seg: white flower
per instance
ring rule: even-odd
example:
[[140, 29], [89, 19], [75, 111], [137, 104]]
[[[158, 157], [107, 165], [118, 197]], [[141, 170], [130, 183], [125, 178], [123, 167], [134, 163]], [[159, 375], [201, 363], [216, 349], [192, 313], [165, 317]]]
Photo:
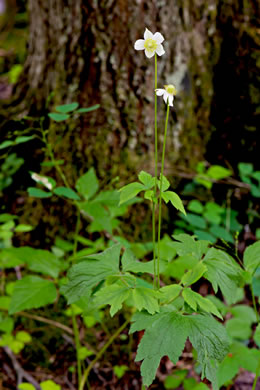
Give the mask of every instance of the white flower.
[[160, 56], [162, 56], [165, 52], [161, 43], [165, 40], [161, 33], [157, 32], [154, 34], [151, 32], [146, 28], [144, 35], [144, 39], [140, 39], [136, 41], [134, 46], [135, 50], [145, 50], [145, 55], [149, 58], [153, 57], [155, 53]]
[[163, 94], [163, 98], [166, 104], [169, 104], [169, 106], [173, 106], [173, 103], [174, 97], [177, 93], [177, 91], [174, 85], [170, 84], [164, 86], [164, 89], [156, 89], [156, 95], [158, 96], [162, 96]]
[[49, 181], [47, 177], [42, 176], [36, 173], [32, 173], [31, 177], [33, 180], [42, 184], [47, 188], [50, 190], [52, 190], [53, 186], [51, 182]]

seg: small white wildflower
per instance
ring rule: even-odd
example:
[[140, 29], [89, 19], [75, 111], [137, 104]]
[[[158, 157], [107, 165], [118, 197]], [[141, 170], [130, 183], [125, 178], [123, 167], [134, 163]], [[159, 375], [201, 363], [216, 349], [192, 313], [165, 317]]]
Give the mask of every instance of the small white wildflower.
[[36, 173], [33, 173], [31, 176], [31, 177], [34, 181], [39, 182], [44, 185], [44, 186], [50, 190], [52, 190], [53, 186], [52, 185], [48, 179], [49, 178], [47, 178]]
[[156, 95], [159, 96], [163, 96], [163, 98], [166, 104], [169, 104], [169, 106], [173, 106], [173, 103], [174, 97], [177, 93], [177, 91], [174, 85], [170, 84], [164, 86], [164, 89], [156, 89]]
[[136, 41], [134, 46], [135, 50], [145, 50], [145, 55], [149, 58], [153, 57], [155, 53], [160, 56], [162, 56], [165, 52], [163, 47], [161, 43], [165, 40], [161, 33], [157, 32], [154, 34], [151, 32], [146, 28], [144, 35], [144, 39], [140, 39]]

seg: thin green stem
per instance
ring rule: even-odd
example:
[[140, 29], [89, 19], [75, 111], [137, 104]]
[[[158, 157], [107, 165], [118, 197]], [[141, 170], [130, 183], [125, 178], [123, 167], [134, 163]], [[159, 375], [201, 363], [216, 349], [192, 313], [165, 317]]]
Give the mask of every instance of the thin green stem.
[[[155, 113], [155, 120], [154, 124], [155, 130], [155, 162], [155, 176], [154, 191], [154, 195], [152, 211], [152, 228], [153, 248], [154, 270], [154, 288], [156, 288], [156, 202], [157, 183], [158, 169], [158, 141], [157, 120], [157, 99], [156, 90], [155, 93], [154, 103]], [[155, 81], [155, 91], [157, 88], [157, 55], [155, 52], [155, 77], [154, 75]]]
[[80, 355], [79, 354], [81, 345], [80, 342], [78, 326], [77, 324], [76, 317], [73, 306], [71, 304], [72, 319], [73, 329], [75, 341], [76, 350], [77, 360], [77, 365], [78, 381], [79, 387], [82, 380], [82, 370], [81, 366]]
[[256, 317], [258, 324], [260, 320], [259, 318], [259, 314], [257, 309], [256, 302], [253, 290], [252, 281], [250, 284], [250, 288], [251, 292], [253, 305], [256, 316]]
[[255, 390], [256, 389], [256, 385], [259, 377], [260, 369], [260, 361], [259, 359], [258, 365], [256, 371], [256, 373], [252, 388], [252, 390]]
[[84, 386], [88, 378], [90, 372], [96, 363], [102, 356], [115, 339], [126, 327], [129, 324], [130, 320], [129, 318], [128, 320], [126, 320], [124, 324], [114, 333], [103, 347], [98, 353], [93, 361], [92, 361], [84, 372], [82, 379], [80, 383], [79, 390], [84, 390]]
[[161, 167], [160, 180], [159, 201], [159, 207], [158, 228], [158, 234], [157, 255], [157, 276], [158, 286], [156, 287], [160, 288], [160, 248], [161, 228], [161, 222], [162, 202], [162, 192], [163, 174], [164, 168], [165, 154], [166, 146], [167, 130], [169, 114], [169, 105], [167, 102], [167, 109], [165, 123], [164, 135], [163, 144], [162, 158]]

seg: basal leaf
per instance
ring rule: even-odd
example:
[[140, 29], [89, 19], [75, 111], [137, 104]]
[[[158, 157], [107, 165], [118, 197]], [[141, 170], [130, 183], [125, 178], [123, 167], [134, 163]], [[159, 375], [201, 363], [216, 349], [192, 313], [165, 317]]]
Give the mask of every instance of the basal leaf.
[[178, 210], [181, 211], [185, 216], [186, 214], [186, 213], [182, 202], [180, 198], [175, 192], [171, 191], [167, 191], [162, 193], [162, 197], [167, 204], [170, 201], [173, 206]]
[[189, 332], [189, 324], [185, 317], [177, 313], [162, 313], [151, 317], [156, 317], [152, 324], [147, 329], [139, 344], [136, 359], [136, 361], [143, 360], [141, 367], [141, 372], [144, 385], [150, 386], [154, 379], [156, 374], [156, 371], [162, 357], [167, 356], [171, 359], [174, 364], [176, 364], [184, 348]]
[[178, 255], [181, 256], [187, 255], [195, 257], [197, 260], [201, 260], [202, 256], [208, 251], [209, 242], [205, 240], [195, 240], [195, 238], [194, 237], [187, 234], [179, 234], [177, 235], [173, 235], [173, 237], [177, 242], [173, 242], [173, 245], [176, 250]]
[[245, 269], [253, 275], [257, 267], [259, 267], [260, 263], [260, 241], [258, 241], [253, 244], [247, 247], [244, 253], [243, 261], [244, 263]]
[[77, 180], [76, 184], [76, 188], [79, 193], [87, 200], [94, 196], [96, 193], [99, 187], [99, 185], [98, 180], [94, 169], [93, 167], [88, 170], [88, 172], [83, 175]]
[[92, 255], [82, 258], [81, 262], [72, 266], [68, 273], [68, 277], [69, 281], [66, 285], [61, 288], [61, 290], [67, 298], [69, 304], [75, 302], [82, 297], [88, 294], [91, 290], [96, 285], [107, 277], [119, 273], [119, 259], [121, 247], [120, 245], [114, 245], [114, 246], [98, 254]]
[[145, 310], [151, 314], [153, 314], [159, 311], [159, 308], [158, 299], [160, 295], [158, 292], [148, 288], [142, 287], [136, 287], [138, 288], [131, 289], [131, 293], [135, 306], [139, 311], [144, 310]]
[[135, 197], [138, 193], [146, 189], [146, 187], [142, 184], [138, 182], [134, 182], [134, 183], [127, 184], [127, 185], [123, 187], [119, 190], [120, 194], [120, 201], [119, 205], [120, 205]]
[[56, 187], [53, 192], [57, 195], [60, 196], [64, 196], [66, 198], [74, 200], [80, 200], [80, 198], [77, 194], [76, 192], [69, 188], [65, 187]]
[[203, 297], [199, 294], [193, 291], [189, 288], [185, 288], [182, 293], [182, 295], [184, 299], [193, 310], [196, 311], [198, 306], [203, 310], [208, 313], [211, 313], [215, 315], [221, 319], [223, 319], [221, 315], [216, 307], [213, 302], [212, 302], [208, 299]]
[[57, 292], [54, 283], [48, 280], [43, 279], [37, 276], [27, 276], [22, 279], [17, 281], [15, 285], [11, 300], [9, 311], [10, 315], [20, 311], [28, 309], [37, 308], [50, 304], [54, 302], [57, 296]]
[[179, 285], [177, 284], [173, 284], [171, 285], [165, 286], [161, 288], [159, 290], [161, 294], [160, 299], [160, 301], [165, 302], [173, 301], [174, 299], [178, 297], [182, 289], [183, 288]]
[[225, 328], [212, 317], [200, 315], [188, 316], [186, 317], [189, 322], [190, 327], [189, 332], [189, 338], [193, 346], [196, 350], [198, 354], [198, 360], [202, 366], [202, 379], [205, 377], [211, 381], [213, 385], [213, 390], [217, 390], [219, 389], [217, 377], [217, 370], [218, 362], [223, 360], [229, 350], [229, 340]]

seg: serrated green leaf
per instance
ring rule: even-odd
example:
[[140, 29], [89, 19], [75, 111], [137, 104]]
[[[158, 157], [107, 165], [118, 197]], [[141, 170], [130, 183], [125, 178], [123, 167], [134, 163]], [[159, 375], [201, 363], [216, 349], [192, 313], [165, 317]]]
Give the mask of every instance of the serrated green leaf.
[[244, 253], [243, 262], [246, 270], [252, 274], [250, 275], [253, 275], [256, 269], [256, 268], [260, 266], [260, 241], [258, 241], [248, 247], [246, 249]]
[[51, 192], [47, 192], [37, 188], [31, 187], [30, 187], [27, 189], [29, 196], [40, 198], [48, 198], [52, 196], [52, 193]]
[[77, 194], [76, 192], [69, 188], [63, 187], [56, 187], [53, 191], [56, 195], [65, 197], [66, 198], [74, 200], [80, 200], [80, 198]]
[[146, 187], [142, 184], [138, 182], [135, 182], [128, 184], [120, 189], [119, 191], [120, 193], [120, 201], [119, 205], [120, 205], [128, 201], [129, 200], [134, 198], [137, 194], [146, 189]]
[[75, 112], [80, 113], [87, 113], [95, 110], [99, 108], [100, 106], [100, 104], [97, 104], [90, 107], [86, 108], [80, 108]]
[[20, 311], [28, 309], [37, 308], [50, 304], [54, 302], [57, 296], [57, 292], [54, 283], [48, 280], [43, 279], [37, 276], [27, 276], [22, 279], [17, 281], [15, 285], [13, 294], [11, 300], [9, 311], [10, 315]]
[[219, 390], [217, 375], [217, 368], [218, 362], [222, 361], [226, 355], [229, 349], [229, 340], [225, 328], [212, 317], [200, 315], [188, 316], [189, 326], [190, 324], [189, 334], [189, 338], [193, 346], [196, 350], [198, 354], [198, 360], [202, 366], [202, 379], [205, 377], [211, 381], [213, 386], [213, 390]]
[[144, 385], [150, 386], [155, 377], [156, 371], [162, 357], [167, 355], [175, 365], [176, 364], [184, 348], [189, 331], [189, 325], [187, 319], [179, 314], [174, 312], [172, 313], [161, 313], [155, 316], [151, 316], [155, 318], [150, 326], [146, 329], [145, 333], [140, 342], [138, 348], [137, 355], [135, 360], [138, 361], [143, 360], [141, 367], [141, 372]]
[[88, 172], [83, 175], [77, 180], [76, 184], [76, 188], [79, 193], [86, 199], [88, 200], [89, 199], [95, 195], [99, 187], [99, 185], [97, 177], [94, 169], [93, 167], [88, 170]]
[[199, 262], [199, 263], [195, 265], [195, 267], [191, 269], [186, 273], [183, 276], [181, 280], [181, 282], [184, 286], [188, 286], [193, 284], [197, 282], [204, 274], [207, 270], [207, 269], [206, 265], [201, 262]]
[[139, 181], [145, 186], [147, 190], [153, 187], [155, 183], [155, 178], [151, 177], [153, 176], [144, 171], [141, 171], [138, 176]]
[[131, 295], [134, 302], [135, 306], [139, 311], [144, 310], [148, 311], [148, 313], [153, 314], [159, 311], [159, 308], [158, 299], [160, 295], [158, 292], [146, 287], [136, 287], [135, 289], [131, 289]]
[[207, 271], [204, 275], [205, 278], [209, 280], [212, 284], [215, 294], [219, 287], [227, 302], [230, 304], [234, 303], [236, 300], [237, 289], [242, 277], [242, 273], [241, 269], [235, 261], [226, 253], [220, 250], [212, 248], [206, 253], [203, 262], [207, 267]]
[[68, 119], [71, 117], [67, 114], [55, 113], [48, 113], [48, 116], [53, 120], [57, 122], [60, 122]]
[[62, 286], [61, 290], [67, 298], [69, 304], [75, 302], [82, 297], [88, 295], [93, 287], [110, 275], [114, 275], [119, 273], [119, 258], [121, 249], [121, 245], [114, 245], [113, 247], [109, 248], [103, 252], [96, 254], [90, 255], [86, 257], [83, 257], [81, 262], [72, 266], [68, 273], [68, 277], [69, 281], [67, 285]]
[[79, 105], [77, 102], [73, 102], [73, 103], [66, 104], [58, 106], [55, 107], [56, 111], [58, 111], [58, 112], [66, 114], [66, 113], [71, 112], [77, 109]]
[[[161, 191], [163, 192], [167, 190], [170, 186], [170, 183], [167, 178], [163, 175], [162, 178], [162, 187]], [[157, 185], [159, 190], [160, 190], [161, 182], [160, 184], [161, 178], [161, 173], [160, 175], [160, 180], [157, 180]]]
[[94, 304], [98, 306], [101, 306], [105, 304], [109, 304], [111, 306], [110, 311], [111, 316], [113, 317], [122, 307], [123, 302], [129, 297], [130, 292], [130, 288], [124, 285], [118, 284], [114, 284], [104, 287], [95, 294], [95, 297]]
[[162, 193], [162, 197], [166, 203], [166, 204], [170, 201], [173, 206], [178, 210], [181, 211], [185, 216], [186, 214], [186, 213], [182, 202], [180, 198], [175, 192], [171, 191], [167, 191]]
[[159, 290], [161, 294], [160, 299], [160, 301], [165, 302], [173, 301], [174, 299], [178, 297], [182, 289], [182, 287], [181, 286], [177, 284], [175, 284], [171, 285], [165, 286], [161, 288]]
[[193, 291], [189, 288], [185, 288], [182, 293], [182, 295], [184, 299], [193, 310], [196, 311], [198, 306], [203, 310], [208, 313], [211, 313], [215, 315], [221, 319], [223, 319], [221, 315], [216, 307], [213, 302], [212, 302], [208, 299], [203, 297], [199, 294]]
[[173, 235], [173, 237], [177, 242], [173, 242], [173, 245], [177, 252], [179, 256], [186, 256], [186, 255], [195, 257], [198, 260], [200, 260], [204, 254], [208, 251], [209, 242], [205, 240], [195, 240], [195, 238], [194, 237], [187, 234], [179, 234], [177, 235]]

